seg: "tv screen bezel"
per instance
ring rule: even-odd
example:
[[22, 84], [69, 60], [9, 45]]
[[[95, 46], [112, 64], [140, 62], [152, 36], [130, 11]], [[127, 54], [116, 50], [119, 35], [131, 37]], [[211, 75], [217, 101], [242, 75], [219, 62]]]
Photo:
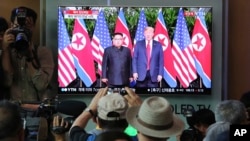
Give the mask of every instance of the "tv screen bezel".
[[[208, 89], [198, 88], [195, 89], [191, 88], [179, 88], [179, 90], [174, 92], [171, 90], [175, 88], [167, 88], [163, 87], [165, 88], [142, 88], [144, 89], [136, 88], [134, 89], [137, 94], [144, 95], [186, 95], [184, 94], [191, 95], [211, 95], [212, 93], [212, 87]], [[96, 93], [100, 87], [58, 87], [58, 94], [61, 95], [67, 94], [80, 95], [84, 95], [82, 94], [88, 95], [92, 95], [96, 94]], [[89, 5], [74, 5], [76, 6], [69, 5], [71, 6], [64, 5], [60, 5], [59, 4], [58, 9], [61, 7], [120, 7], [118, 6], [109, 6], [103, 5], [104, 6], [97, 5], [99, 6]], [[161, 6], [163, 7], [157, 6], [153, 6], [151, 7], [154, 8], [180, 8], [180, 6]], [[142, 8], [147, 8], [152, 6], [135, 6], [134, 6], [133, 7]], [[185, 6], [181, 8], [197, 8], [197, 6]], [[211, 14], [213, 7], [211, 6], [200, 6], [198, 7], [211, 8]], [[210, 39], [212, 39], [212, 28], [213, 24], [211, 21], [211, 30]], [[115, 89], [115, 91], [119, 91], [121, 92], [125, 89], [121, 88], [117, 88], [118, 90]], [[81, 92], [75, 89], [84, 89], [84, 93], [82, 90]], [[212, 44], [212, 48], [213, 46], [213, 42], [211, 42]], [[125, 6], [128, 7], [132, 7], [132, 6]], [[211, 80], [211, 84], [213, 81], [214, 80]], [[212, 68], [211, 66], [211, 70], [212, 72]], [[191, 92], [187, 92], [187, 90], [189, 91]], [[64, 91], [61, 90], [64, 89]]]

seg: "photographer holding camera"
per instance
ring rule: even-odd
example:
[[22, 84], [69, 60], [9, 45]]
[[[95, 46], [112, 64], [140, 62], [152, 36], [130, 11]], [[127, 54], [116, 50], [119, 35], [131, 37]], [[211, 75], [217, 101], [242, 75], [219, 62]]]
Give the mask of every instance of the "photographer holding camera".
[[10, 96], [10, 100], [22, 102], [23, 101], [40, 101], [50, 96], [45, 94], [52, 77], [54, 67], [54, 63], [51, 51], [46, 47], [37, 46], [32, 42], [33, 32], [37, 18], [37, 15], [35, 11], [29, 8], [25, 7], [19, 7], [12, 10], [11, 17], [11, 28], [7, 29], [3, 37], [2, 50], [2, 64], [4, 75], [4, 79], [5, 85], [9, 87], [10, 91], [9, 96]]
[[[30, 139], [35, 137], [38, 141], [46, 139], [48, 134], [47, 120], [43, 117], [37, 114], [39, 108], [39, 104], [35, 104], [51, 97], [47, 92], [49, 84], [51, 80], [54, 68], [54, 63], [52, 53], [49, 48], [35, 45], [32, 41], [32, 37], [36, 36], [33, 31], [34, 31], [37, 18], [37, 13], [33, 10], [29, 8], [25, 7], [19, 7], [13, 9], [11, 13], [11, 28], [7, 29], [3, 35], [2, 48], [2, 52], [1, 57], [4, 80], [4, 85], [9, 88], [8, 98], [12, 101], [19, 104], [22, 108], [21, 112], [21, 116], [25, 119], [27, 123], [25, 128], [29, 131], [26, 133], [26, 140], [30, 140]], [[30, 133], [30, 131], [38, 133], [34, 135]]]

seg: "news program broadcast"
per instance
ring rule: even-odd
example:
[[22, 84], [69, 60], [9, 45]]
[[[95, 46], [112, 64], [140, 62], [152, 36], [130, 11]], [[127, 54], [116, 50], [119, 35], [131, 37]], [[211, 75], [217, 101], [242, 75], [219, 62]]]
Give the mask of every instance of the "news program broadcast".
[[212, 7], [124, 7], [92, 6], [58, 6], [58, 94], [96, 94], [99, 89], [103, 87], [108, 87], [112, 90], [121, 92], [124, 91], [124, 87], [130, 87], [138, 94], [154, 94], [165, 95], [169, 94], [190, 95], [211, 95], [212, 73], [212, 18]]

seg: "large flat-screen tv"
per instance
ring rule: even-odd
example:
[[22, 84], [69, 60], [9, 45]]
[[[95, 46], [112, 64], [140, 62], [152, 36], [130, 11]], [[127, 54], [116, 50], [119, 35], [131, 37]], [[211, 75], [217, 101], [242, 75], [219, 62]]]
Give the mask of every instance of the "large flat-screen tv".
[[[157, 87], [137, 87], [137, 81], [132, 79], [129, 85], [138, 94], [179, 94], [202, 95], [210, 95], [212, 90], [211, 86], [212, 82], [212, 59], [211, 55], [213, 42], [212, 41], [212, 7], [149, 7], [145, 7], [85, 6], [58, 6], [58, 94], [95, 94], [99, 88], [106, 86], [102, 79], [102, 65], [105, 48], [112, 46], [112, 37], [115, 32], [119, 32], [123, 34], [123, 46], [129, 48], [131, 53], [131, 62], [133, 62], [134, 52], [136, 43], [144, 39], [144, 27], [149, 26], [154, 27], [154, 39], [161, 44], [163, 53], [162, 72], [162, 78]], [[122, 87], [113, 87], [112, 90], [124, 92]], [[133, 65], [124, 67], [130, 68], [133, 75]]]

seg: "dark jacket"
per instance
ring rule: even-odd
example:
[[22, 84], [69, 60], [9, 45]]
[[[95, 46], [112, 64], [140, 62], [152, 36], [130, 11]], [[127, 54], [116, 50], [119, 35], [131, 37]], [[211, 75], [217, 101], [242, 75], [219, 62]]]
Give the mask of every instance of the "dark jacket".
[[106, 78], [108, 79], [108, 83], [114, 85], [129, 85], [129, 78], [132, 77], [131, 66], [132, 61], [131, 52], [129, 48], [123, 46], [119, 49], [113, 46], [105, 49], [103, 58], [102, 63], [102, 78]]

